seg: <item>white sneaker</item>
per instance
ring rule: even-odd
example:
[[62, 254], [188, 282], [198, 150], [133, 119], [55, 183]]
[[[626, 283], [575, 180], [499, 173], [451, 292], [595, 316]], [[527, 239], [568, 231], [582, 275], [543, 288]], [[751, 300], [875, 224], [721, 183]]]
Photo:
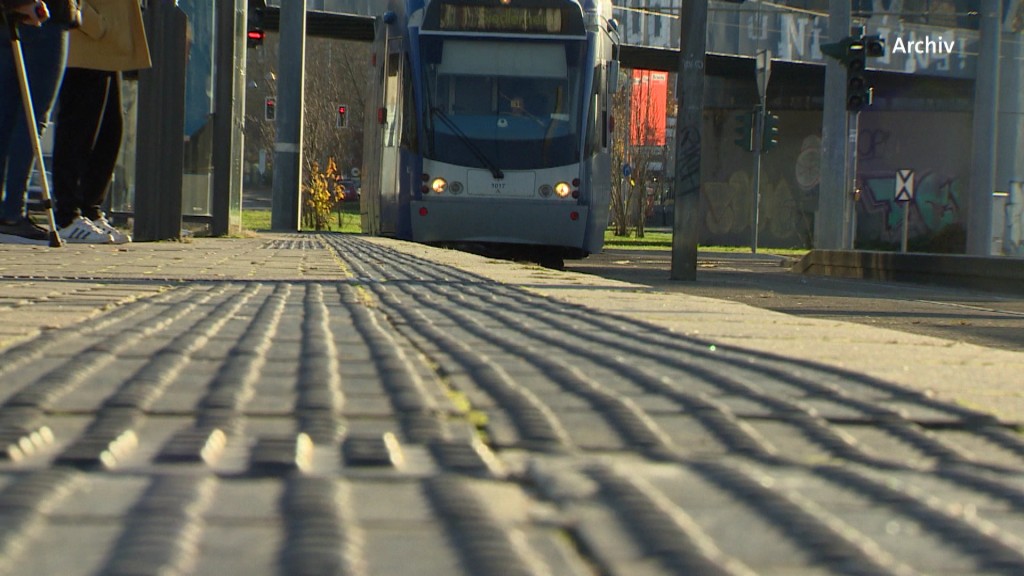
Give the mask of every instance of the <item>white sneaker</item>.
[[69, 243], [113, 244], [114, 240], [110, 234], [100, 229], [89, 220], [79, 216], [69, 225], [61, 229], [59, 234], [62, 239]]
[[132, 242], [132, 239], [130, 235], [119, 230], [111, 225], [107, 219], [104, 216], [98, 219], [91, 220], [92, 224], [102, 232], [111, 236], [114, 244], [123, 244]]

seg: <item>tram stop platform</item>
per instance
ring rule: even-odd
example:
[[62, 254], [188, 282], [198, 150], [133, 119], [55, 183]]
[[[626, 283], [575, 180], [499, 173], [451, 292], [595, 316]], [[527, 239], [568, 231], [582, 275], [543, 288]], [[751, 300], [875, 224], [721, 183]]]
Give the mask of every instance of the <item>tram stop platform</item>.
[[[0, 253], [0, 574], [496, 574], [849, 573], [852, 565], [892, 573], [930, 572], [939, 563], [954, 574], [1024, 569], [1020, 473], [1024, 468], [1024, 354], [857, 324], [786, 315], [722, 300], [662, 292], [646, 286], [385, 239], [335, 234], [266, 234], [249, 237], [124, 245], [8, 246]], [[962, 502], [1004, 498], [992, 519]]]

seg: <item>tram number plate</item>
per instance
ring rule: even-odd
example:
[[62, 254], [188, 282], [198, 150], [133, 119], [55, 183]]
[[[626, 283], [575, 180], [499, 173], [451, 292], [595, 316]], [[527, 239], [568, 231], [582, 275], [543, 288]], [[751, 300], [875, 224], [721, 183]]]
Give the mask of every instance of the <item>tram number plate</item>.
[[522, 197], [534, 196], [535, 192], [534, 182], [534, 173], [517, 173], [505, 172], [503, 179], [495, 179], [489, 170], [473, 170], [469, 172], [467, 193], [470, 195], [481, 196]]

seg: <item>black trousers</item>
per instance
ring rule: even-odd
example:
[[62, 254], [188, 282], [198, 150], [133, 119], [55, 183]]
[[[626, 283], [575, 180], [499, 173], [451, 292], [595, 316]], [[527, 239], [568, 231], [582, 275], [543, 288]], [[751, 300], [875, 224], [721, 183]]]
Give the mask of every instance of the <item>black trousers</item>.
[[104, 215], [101, 208], [106, 198], [120, 149], [123, 129], [123, 114], [121, 100], [121, 73], [78, 68], [67, 68], [59, 94], [57, 120], [54, 138], [52, 165], [56, 219], [58, 226], [67, 226], [78, 216], [96, 220]]

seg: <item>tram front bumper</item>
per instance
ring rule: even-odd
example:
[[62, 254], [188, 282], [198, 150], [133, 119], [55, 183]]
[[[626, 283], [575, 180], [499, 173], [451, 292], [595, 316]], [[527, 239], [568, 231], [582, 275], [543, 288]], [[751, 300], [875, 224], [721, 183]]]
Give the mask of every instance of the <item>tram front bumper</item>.
[[589, 214], [588, 207], [569, 203], [490, 200], [444, 201], [414, 201], [410, 203], [413, 240], [419, 242], [478, 242], [516, 244], [526, 244], [583, 248]]

